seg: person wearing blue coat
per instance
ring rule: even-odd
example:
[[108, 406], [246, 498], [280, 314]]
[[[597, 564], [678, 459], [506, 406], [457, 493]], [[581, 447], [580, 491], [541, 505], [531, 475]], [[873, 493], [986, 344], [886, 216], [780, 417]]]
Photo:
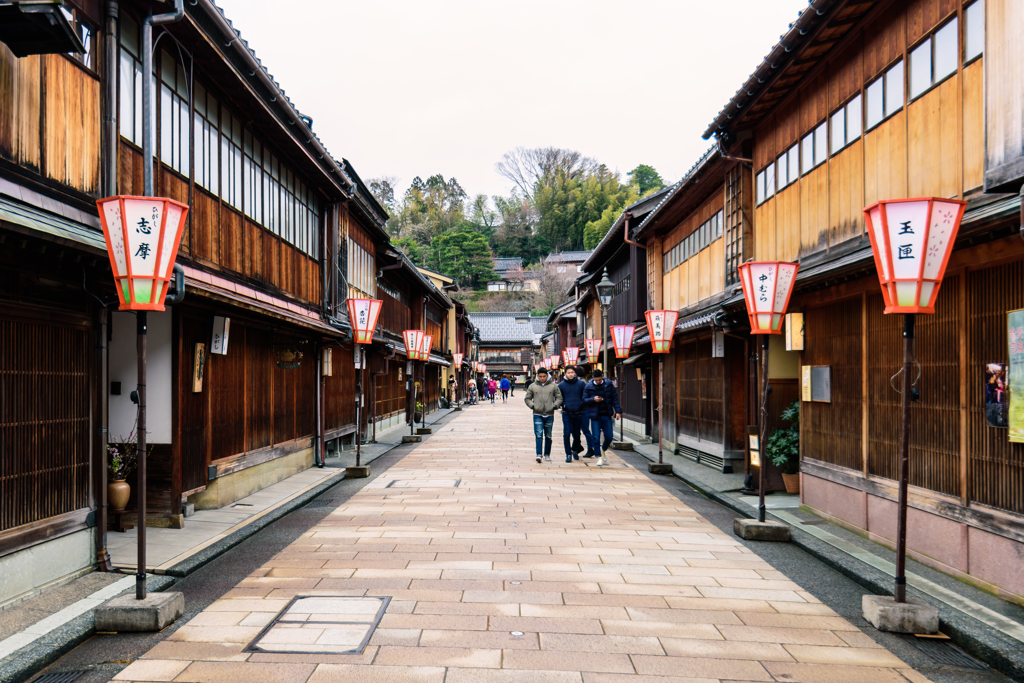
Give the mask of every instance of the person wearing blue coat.
[[[597, 466], [604, 466], [603, 453], [609, 449], [613, 438], [613, 420], [620, 419], [621, 409], [615, 386], [605, 379], [601, 370], [593, 370], [592, 379], [587, 384], [583, 392], [583, 400], [591, 423], [592, 443], [598, 457]], [[603, 431], [604, 439], [603, 445], [600, 438]]]
[[582, 430], [591, 452], [593, 451], [592, 438], [586, 418], [586, 407], [583, 401], [583, 393], [586, 385], [585, 381], [577, 378], [575, 366], [568, 366], [564, 372], [564, 379], [557, 385], [563, 396], [562, 414], [564, 447], [565, 451], [565, 461], [570, 462], [574, 459], [579, 460], [579, 453], [583, 450], [580, 440]]

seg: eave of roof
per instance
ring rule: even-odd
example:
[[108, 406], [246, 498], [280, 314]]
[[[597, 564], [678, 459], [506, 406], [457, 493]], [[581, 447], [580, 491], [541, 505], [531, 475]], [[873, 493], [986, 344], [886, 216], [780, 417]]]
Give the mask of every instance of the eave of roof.
[[[615, 234], [619, 233], [622, 239], [621, 228], [628, 214], [637, 213], [637, 209], [646, 205], [652, 205], [652, 209], [663, 195], [670, 190], [672, 186], [661, 189], [624, 208], [616, 220], [582, 265], [583, 270], [589, 272], [599, 261], [608, 244], [613, 240]], [[606, 256], [600, 263], [607, 261]]]
[[663, 196], [661, 200], [632, 231], [634, 239], [638, 238], [642, 233], [671, 202], [681, 191], [692, 186], [700, 176], [702, 171], [722, 159], [718, 146], [714, 145], [706, 151], [702, 157], [692, 166], [683, 178], [670, 188], [669, 192]]

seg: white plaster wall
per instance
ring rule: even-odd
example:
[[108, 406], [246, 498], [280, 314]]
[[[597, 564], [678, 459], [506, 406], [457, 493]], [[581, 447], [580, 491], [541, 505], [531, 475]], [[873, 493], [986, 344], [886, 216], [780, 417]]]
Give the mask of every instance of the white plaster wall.
[[[147, 442], [153, 444], [170, 444], [172, 439], [172, 311], [149, 312], [147, 340]], [[109, 395], [108, 439], [113, 443], [128, 437], [135, 422], [137, 406], [130, 401], [130, 393], [137, 388], [137, 333], [135, 313], [115, 312], [112, 316], [112, 338], [109, 348], [109, 382], [121, 381], [121, 396]]]
[[0, 557], [0, 605], [38, 589], [48, 584], [92, 566], [95, 554], [94, 529], [86, 529]]

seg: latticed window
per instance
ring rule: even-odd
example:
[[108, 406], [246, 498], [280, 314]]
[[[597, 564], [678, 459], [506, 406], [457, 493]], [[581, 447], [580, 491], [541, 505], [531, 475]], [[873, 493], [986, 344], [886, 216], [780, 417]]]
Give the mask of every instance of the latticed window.
[[742, 187], [743, 172], [738, 168], [734, 168], [726, 174], [726, 197], [724, 213], [724, 231], [725, 277], [726, 287], [739, 282], [738, 267], [742, 261], [743, 248], [742, 243], [743, 232]]

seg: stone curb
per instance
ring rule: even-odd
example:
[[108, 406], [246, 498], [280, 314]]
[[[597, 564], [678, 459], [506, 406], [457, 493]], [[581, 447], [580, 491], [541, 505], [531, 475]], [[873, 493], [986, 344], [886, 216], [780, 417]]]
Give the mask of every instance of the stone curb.
[[[1024, 648], [1016, 641], [909, 586], [910, 593], [939, 609], [941, 631], [966, 652], [997, 670], [1015, 679], [1024, 681]], [[876, 595], [891, 595], [893, 578], [888, 575], [807, 533], [798, 527], [790, 526], [792, 543], [806, 552]], [[708, 487], [701, 482], [681, 474], [673, 467], [673, 475], [706, 497], [746, 517], [756, 516], [756, 509]], [[638, 455], [648, 460], [653, 458], [637, 451]]]
[[[21, 683], [28, 680], [44, 668], [91, 637], [95, 632], [93, 612], [90, 610], [12, 654], [0, 661], [0, 681], [7, 683]], [[164, 592], [176, 583], [175, 577], [150, 574], [147, 578], [147, 590], [154, 592]], [[124, 592], [134, 591], [133, 587]]]

